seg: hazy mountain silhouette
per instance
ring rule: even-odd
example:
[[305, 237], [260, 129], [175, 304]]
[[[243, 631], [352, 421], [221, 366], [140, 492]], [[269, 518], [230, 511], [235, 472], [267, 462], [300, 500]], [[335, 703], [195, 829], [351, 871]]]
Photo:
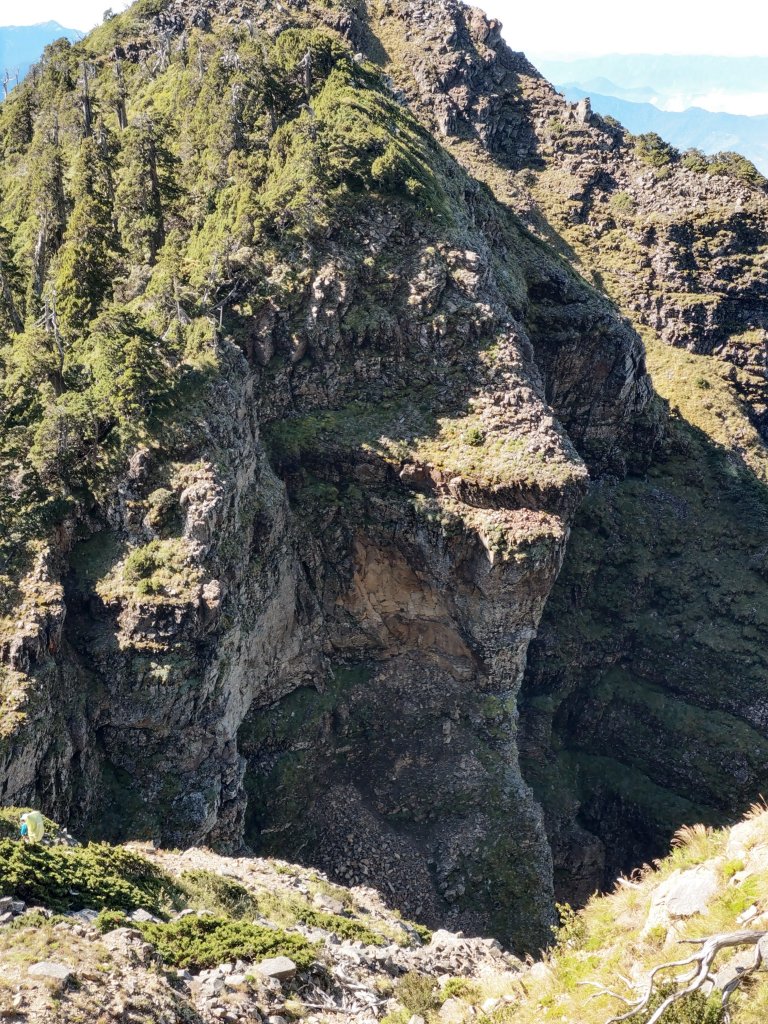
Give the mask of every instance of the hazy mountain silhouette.
[[32, 63], [38, 59], [46, 46], [58, 38], [65, 37], [74, 40], [81, 38], [83, 34], [76, 30], [66, 28], [53, 20], [45, 23], [29, 26], [0, 26], [0, 76], [5, 69], [19, 70], [20, 78], [24, 76]]

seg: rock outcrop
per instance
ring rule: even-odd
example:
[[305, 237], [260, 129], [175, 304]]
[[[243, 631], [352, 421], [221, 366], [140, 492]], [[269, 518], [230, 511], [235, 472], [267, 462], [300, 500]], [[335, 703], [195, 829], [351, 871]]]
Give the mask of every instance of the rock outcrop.
[[[388, 3], [376, 12], [328, 6], [172, 0], [117, 17], [74, 52], [93, 62], [93, 101], [119, 156], [122, 194], [130, 194], [130, 130], [147, 131], [146, 109], [172, 127], [150, 156], [167, 220], [135, 240], [121, 220], [126, 253], [111, 300], [143, 318], [177, 381], [170, 401], [122, 451], [95, 458], [100, 436], [83, 453], [99, 471], [59, 478], [37, 449], [56, 431], [39, 429], [29, 479], [9, 474], [0, 507], [20, 539], [10, 565], [0, 627], [0, 798], [38, 805], [94, 836], [142, 835], [175, 846], [204, 841], [232, 851], [244, 845], [320, 865], [339, 880], [377, 884], [412, 916], [536, 948], [552, 934], [554, 884], [583, 896], [638, 850], [643, 810], [623, 829], [601, 778], [583, 798], [601, 819], [597, 826], [583, 814], [580, 769], [551, 784], [559, 753], [623, 749], [642, 775], [651, 757], [628, 721], [635, 707], [621, 688], [584, 693], [593, 665], [620, 667], [628, 656], [627, 638], [559, 644], [584, 596], [561, 588], [520, 699], [529, 648], [560, 571], [574, 519], [587, 494], [629, 494], [607, 536], [634, 529], [652, 483], [638, 496], [633, 473], [646, 473], [664, 437], [665, 410], [653, 394], [641, 338], [596, 285], [609, 252], [607, 214], [619, 192], [647, 211], [661, 210], [685, 186], [696, 204], [713, 190], [731, 207], [735, 234], [696, 273], [747, 287], [733, 272], [737, 236], [759, 250], [765, 193], [676, 166], [669, 182], [656, 183], [620, 130], [564, 102], [480, 12], [452, 2]], [[644, 324], [664, 323], [664, 341], [722, 355], [757, 376], [759, 360], [724, 333], [729, 300], [721, 287], [710, 319], [678, 316], [682, 286], [668, 270], [671, 250], [645, 231], [642, 244], [659, 266], [614, 296]], [[83, 109], [74, 70], [58, 73], [55, 54], [40, 79], [21, 90], [6, 119], [12, 167], [25, 182], [22, 157], [51, 137], [45, 116], [32, 116], [27, 142], [17, 143], [23, 102], [48, 103], [70, 132], [57, 159], [73, 161]], [[717, 806], [751, 795], [764, 775], [762, 724], [760, 741]], [[762, 307], [758, 272], [738, 329], [758, 330]], [[662, 841], [670, 816], [645, 821], [649, 848]], [[22, 379], [28, 367], [9, 334], [7, 366]], [[676, 786], [687, 812], [694, 767], [680, 769]], [[748, 395], [754, 425], [762, 425], [760, 381]], [[665, 492], [657, 498], [666, 515], [687, 517]], [[550, 647], [573, 663], [554, 678]], [[33, 251], [28, 257], [31, 287], [44, 267]], [[206, 138], [217, 102], [226, 124]], [[706, 452], [689, 453], [692, 474], [707, 462]], [[682, 444], [673, 430], [664, 441], [666, 456]], [[38, 504], [46, 486], [62, 505]], [[25, 501], [40, 512], [18, 524]], [[33, 229], [18, 223], [19, 250]], [[634, 233], [614, 224], [626, 247]]]

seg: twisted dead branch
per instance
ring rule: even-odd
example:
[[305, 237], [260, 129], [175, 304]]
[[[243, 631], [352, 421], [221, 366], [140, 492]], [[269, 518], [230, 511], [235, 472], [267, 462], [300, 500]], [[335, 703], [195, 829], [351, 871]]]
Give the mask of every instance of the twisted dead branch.
[[683, 940], [689, 943], [702, 946], [700, 950], [686, 959], [660, 964], [650, 972], [645, 983], [644, 991], [634, 1001], [607, 989], [594, 994], [593, 998], [604, 996], [624, 1002], [630, 1009], [609, 1019], [605, 1024], [619, 1024], [636, 1017], [647, 1010], [656, 990], [657, 978], [662, 972], [690, 967], [690, 971], [679, 974], [671, 979], [674, 989], [661, 1003], [647, 1020], [647, 1024], [658, 1024], [669, 1007], [683, 998], [709, 986], [711, 990], [716, 986], [712, 968], [716, 956], [722, 949], [752, 945], [756, 947], [753, 962], [734, 976], [723, 988], [721, 1002], [725, 1024], [729, 1022], [729, 1003], [732, 996], [747, 978], [759, 969], [768, 957], [768, 931], [745, 931], [722, 933], [701, 939]]

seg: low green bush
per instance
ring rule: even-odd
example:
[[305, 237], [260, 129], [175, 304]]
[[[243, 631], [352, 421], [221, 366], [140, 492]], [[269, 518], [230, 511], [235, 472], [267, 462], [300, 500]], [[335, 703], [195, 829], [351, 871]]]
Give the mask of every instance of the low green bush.
[[167, 923], [142, 922], [137, 925], [146, 940], [156, 947], [166, 965], [197, 970], [240, 959], [250, 961], [279, 956], [287, 956], [301, 969], [307, 969], [316, 959], [316, 947], [301, 935], [240, 921], [206, 915], [202, 917], [189, 916]]
[[322, 929], [333, 933], [340, 938], [355, 941], [360, 941], [367, 945], [373, 945], [380, 946], [386, 944], [388, 940], [383, 936], [373, 931], [361, 922], [334, 914], [310, 909], [300, 911], [297, 915], [299, 920], [307, 926]]
[[425, 1017], [440, 1006], [440, 994], [434, 978], [417, 972], [409, 972], [399, 979], [395, 986], [395, 996], [411, 1013]]
[[669, 164], [679, 156], [678, 151], [666, 142], [656, 133], [651, 132], [637, 136], [634, 141], [636, 154], [640, 160], [656, 168], [660, 168]]
[[134, 852], [104, 844], [90, 844], [84, 847], [42, 846], [2, 839], [0, 843], [0, 895], [10, 895], [29, 903], [42, 905], [56, 911], [84, 908], [123, 910], [130, 911], [141, 907], [158, 914], [178, 892], [170, 878], [144, 858]]
[[244, 886], [236, 880], [204, 870], [192, 870], [182, 873], [179, 879], [179, 885], [191, 907], [238, 919], [256, 916], [259, 912], [258, 902]]
[[715, 154], [709, 158], [707, 170], [709, 174], [731, 177], [744, 181], [749, 184], [757, 186], [763, 186], [767, 184], [766, 179], [758, 170], [753, 163], [741, 154], [729, 151], [723, 151]]
[[700, 150], [694, 148], [686, 150], [682, 157], [681, 162], [684, 167], [697, 173], [703, 173], [708, 170], [709, 162], [705, 154]]
[[481, 996], [481, 989], [479, 984], [471, 979], [459, 977], [455, 977], [449, 979], [442, 988], [440, 995], [443, 1002], [451, 998], [457, 998], [466, 1000], [470, 1002], [478, 1002]]

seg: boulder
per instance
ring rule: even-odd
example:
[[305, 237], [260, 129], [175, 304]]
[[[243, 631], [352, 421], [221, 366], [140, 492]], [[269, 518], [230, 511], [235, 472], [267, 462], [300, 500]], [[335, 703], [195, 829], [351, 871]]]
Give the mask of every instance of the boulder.
[[42, 961], [31, 965], [28, 969], [28, 973], [31, 977], [54, 980], [63, 984], [67, 983], [74, 975], [72, 969], [61, 963], [53, 961]]
[[150, 922], [155, 923], [159, 923], [159, 919], [144, 909], [139, 908], [128, 915], [128, 919], [132, 921], [146, 923]]
[[230, 989], [237, 990], [242, 990], [248, 988], [248, 982], [245, 974], [233, 973], [226, 976], [224, 980], [225, 986]]
[[643, 934], [648, 934], [652, 929], [660, 927], [668, 928], [677, 919], [685, 919], [705, 912], [710, 902], [716, 895], [719, 889], [718, 869], [709, 865], [701, 865], [687, 870], [678, 869], [656, 888], [653, 895]]
[[257, 965], [257, 969], [260, 974], [281, 981], [293, 979], [297, 972], [297, 966], [290, 958], [283, 956], [265, 959]]

